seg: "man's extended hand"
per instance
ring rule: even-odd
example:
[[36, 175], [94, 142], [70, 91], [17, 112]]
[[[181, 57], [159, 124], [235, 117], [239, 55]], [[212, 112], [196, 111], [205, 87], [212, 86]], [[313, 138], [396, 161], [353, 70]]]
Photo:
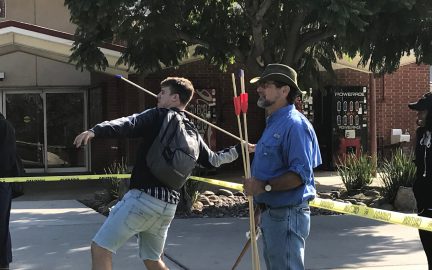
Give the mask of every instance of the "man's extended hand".
[[248, 152], [251, 153], [255, 152], [256, 144], [252, 144], [250, 142], [248, 145]]
[[83, 132], [76, 137], [74, 141], [74, 145], [78, 148], [82, 145], [87, 145], [87, 144], [91, 139], [95, 137], [95, 134], [91, 131], [88, 130]]
[[266, 182], [257, 180], [253, 177], [252, 178], [248, 178], [244, 179], [243, 183], [243, 187], [245, 195], [250, 196], [258, 195], [259, 194], [265, 192], [264, 187]]

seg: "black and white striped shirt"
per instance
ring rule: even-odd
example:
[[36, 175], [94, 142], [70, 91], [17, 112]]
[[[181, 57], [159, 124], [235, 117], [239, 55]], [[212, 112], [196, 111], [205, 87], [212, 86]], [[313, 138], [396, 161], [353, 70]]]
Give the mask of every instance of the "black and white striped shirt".
[[159, 186], [157, 187], [150, 187], [142, 189], [140, 189], [141, 191], [146, 193], [153, 197], [154, 197], [165, 202], [172, 204], [178, 204], [180, 199], [180, 194], [178, 191], [170, 189], [166, 187], [163, 187]]

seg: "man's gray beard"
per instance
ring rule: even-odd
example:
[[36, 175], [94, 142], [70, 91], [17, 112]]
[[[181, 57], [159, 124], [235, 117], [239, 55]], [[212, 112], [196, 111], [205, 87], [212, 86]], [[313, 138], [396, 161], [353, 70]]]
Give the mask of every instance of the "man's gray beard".
[[257, 106], [261, 108], [266, 108], [274, 104], [274, 102], [269, 101], [264, 98], [260, 97], [257, 102]]

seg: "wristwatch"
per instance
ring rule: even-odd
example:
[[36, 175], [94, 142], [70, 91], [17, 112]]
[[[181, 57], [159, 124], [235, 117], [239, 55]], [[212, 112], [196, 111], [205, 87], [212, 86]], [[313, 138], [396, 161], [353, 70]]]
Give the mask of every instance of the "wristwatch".
[[270, 185], [268, 181], [266, 181], [265, 184], [264, 189], [266, 192], [270, 192], [272, 190], [272, 186]]

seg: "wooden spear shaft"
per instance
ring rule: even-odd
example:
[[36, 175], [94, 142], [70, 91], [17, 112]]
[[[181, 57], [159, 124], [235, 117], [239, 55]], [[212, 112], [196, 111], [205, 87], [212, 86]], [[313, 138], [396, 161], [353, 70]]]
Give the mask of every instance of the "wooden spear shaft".
[[[241, 108], [236, 108], [241, 105], [239, 101], [240, 101], [238, 96], [237, 98], [237, 93], [235, 80], [235, 76], [232, 72], [232, 79], [234, 96], [233, 100], [234, 104], [234, 108], [237, 119], [238, 126], [240, 139], [243, 141], [242, 126], [241, 128], [240, 112]], [[247, 172], [245, 171], [247, 170], [246, 163], [246, 155], [244, 147], [243, 146], [241, 147], [242, 153], [242, 158], [243, 164], [244, 174], [246, 177]]]
[[[204, 119], [197, 116], [192, 113], [185, 110], [184, 112], [191, 116], [191, 117], [195, 118], [200, 121], [212, 127], [241, 142], [245, 143], [245, 141], [239, 137], [215, 125], [209, 122]], [[148, 90], [133, 82], [127, 79], [121, 75], [116, 75], [117, 78], [121, 79], [126, 82], [151, 95], [154, 97], [157, 97], [157, 95]]]
[[[248, 104], [247, 94], [245, 93], [244, 74], [243, 70], [240, 71], [241, 93], [242, 97], [244, 97], [242, 100], [242, 106], [243, 118], [244, 132], [246, 144], [245, 143], [246, 173], [246, 178], [251, 178], [250, 165], [248, 144], [247, 119], [246, 115]], [[252, 266], [254, 270], [259, 270], [260, 268], [258, 249], [256, 236], [255, 225], [254, 209], [253, 200], [253, 196], [248, 196], [250, 217], [249, 216], [250, 224], [250, 234], [252, 254]]]

